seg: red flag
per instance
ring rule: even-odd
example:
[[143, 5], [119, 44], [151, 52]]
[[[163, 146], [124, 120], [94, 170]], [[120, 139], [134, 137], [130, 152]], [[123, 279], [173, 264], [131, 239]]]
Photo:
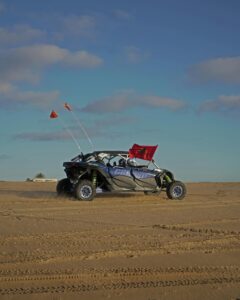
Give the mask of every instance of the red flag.
[[53, 109], [50, 115], [50, 119], [51, 117], [53, 119], [58, 117], [58, 115]]
[[64, 108], [65, 108], [70, 111], [72, 111], [72, 110], [71, 106], [67, 103], [64, 104]]
[[129, 148], [129, 157], [132, 158], [139, 158], [145, 160], [151, 161], [158, 146], [159, 145], [153, 146], [149, 146], [134, 144], [130, 150]]

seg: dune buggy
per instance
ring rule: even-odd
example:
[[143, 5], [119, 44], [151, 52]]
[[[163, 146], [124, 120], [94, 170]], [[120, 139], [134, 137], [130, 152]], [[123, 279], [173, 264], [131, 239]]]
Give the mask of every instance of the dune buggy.
[[[84, 155], [82, 153], [71, 160], [71, 161], [63, 163], [67, 177], [59, 181], [56, 188], [58, 195], [70, 195], [79, 200], [84, 200], [88, 201], [93, 199], [98, 192], [143, 192], [146, 194], [159, 194], [163, 189], [166, 193], [169, 199], [176, 199], [180, 200], [184, 198], [186, 194], [186, 186], [180, 181], [175, 181], [173, 173], [167, 170], [159, 168], [155, 163], [153, 159], [149, 160], [148, 164], [140, 164], [137, 159], [133, 157], [132, 153], [128, 151], [111, 151], [96, 151]], [[139, 156], [144, 159], [148, 159], [148, 157], [143, 157], [141, 152], [138, 150]]]

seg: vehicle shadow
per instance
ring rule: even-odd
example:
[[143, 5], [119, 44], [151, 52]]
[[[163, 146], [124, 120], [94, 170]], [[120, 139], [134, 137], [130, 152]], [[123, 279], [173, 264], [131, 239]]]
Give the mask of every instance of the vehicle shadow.
[[98, 193], [96, 194], [96, 198], [100, 199], [103, 198], [124, 198], [135, 197], [136, 195], [137, 194], [133, 192], [131, 193], [128, 192], [124, 193], [118, 193], [106, 192], [104, 193]]
[[[1, 199], [4, 195], [13, 196], [14, 196], [18, 198], [33, 199], [40, 199], [44, 200], [49, 199], [47, 200], [54, 199], [68, 199], [77, 200], [72, 196], [58, 196], [56, 192], [54, 191], [26, 191], [12, 190], [7, 192], [5, 191], [0, 191], [0, 195]], [[102, 193], [97, 193], [95, 197], [97, 199], [118, 198], [125, 198], [134, 197], [138, 194], [133, 192], [131, 193], [127, 192], [123, 193], [111, 192], [104, 192]]]

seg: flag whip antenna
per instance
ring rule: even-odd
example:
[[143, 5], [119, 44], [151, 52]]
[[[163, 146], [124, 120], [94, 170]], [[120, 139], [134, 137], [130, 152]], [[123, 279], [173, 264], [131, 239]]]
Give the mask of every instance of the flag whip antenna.
[[50, 115], [50, 118], [53, 119], [58, 118], [59, 121], [68, 134], [70, 135], [73, 141], [81, 153], [82, 151], [82, 150], [77, 140], [70, 129], [68, 128], [61, 118], [59, 118], [57, 113], [53, 110]]
[[64, 109], [65, 108], [69, 111], [70, 111], [73, 117], [77, 123], [81, 130], [84, 134], [88, 141], [92, 149], [93, 152], [94, 150], [94, 146], [92, 141], [87, 132], [85, 128], [78, 118], [77, 117], [75, 113], [73, 111], [71, 107], [68, 103], [65, 103], [64, 105]]

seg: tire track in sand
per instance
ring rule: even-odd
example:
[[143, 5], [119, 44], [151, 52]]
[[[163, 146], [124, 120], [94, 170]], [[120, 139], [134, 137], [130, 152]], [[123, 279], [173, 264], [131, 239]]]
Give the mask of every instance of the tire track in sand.
[[86, 276], [94, 277], [98, 276], [102, 276], [105, 274], [110, 275], [116, 277], [123, 277], [144, 275], [144, 276], [164, 274], [190, 273], [205, 273], [236, 274], [240, 273], [240, 266], [229, 265], [221, 266], [206, 266], [189, 266], [185, 267], [181, 266], [177, 267], [168, 267], [164, 268], [158, 267], [153, 268], [147, 267], [130, 267], [108, 268], [81, 268], [81, 274], [78, 274], [78, 270], [71, 268], [61, 270], [57, 270], [49, 269], [48, 268], [35, 270], [27, 269], [14, 269], [0, 270], [0, 281], [30, 281], [35, 280], [76, 279]]
[[185, 286], [208, 285], [215, 285], [238, 284], [240, 283], [239, 267], [233, 266], [228, 266], [210, 267], [204, 266], [200, 267], [192, 266], [194, 267], [152, 268], [127, 268], [105, 269], [97, 269], [93, 268], [88, 270], [84, 270], [81, 274], [67, 274], [34, 276], [6, 277], [1, 277], [1, 282], [20, 283], [21, 287], [15, 286], [4, 288], [0, 288], [0, 295], [19, 295], [55, 293], [82, 292], [90, 292], [100, 290], [115, 290], [141, 288], [157, 288]]

